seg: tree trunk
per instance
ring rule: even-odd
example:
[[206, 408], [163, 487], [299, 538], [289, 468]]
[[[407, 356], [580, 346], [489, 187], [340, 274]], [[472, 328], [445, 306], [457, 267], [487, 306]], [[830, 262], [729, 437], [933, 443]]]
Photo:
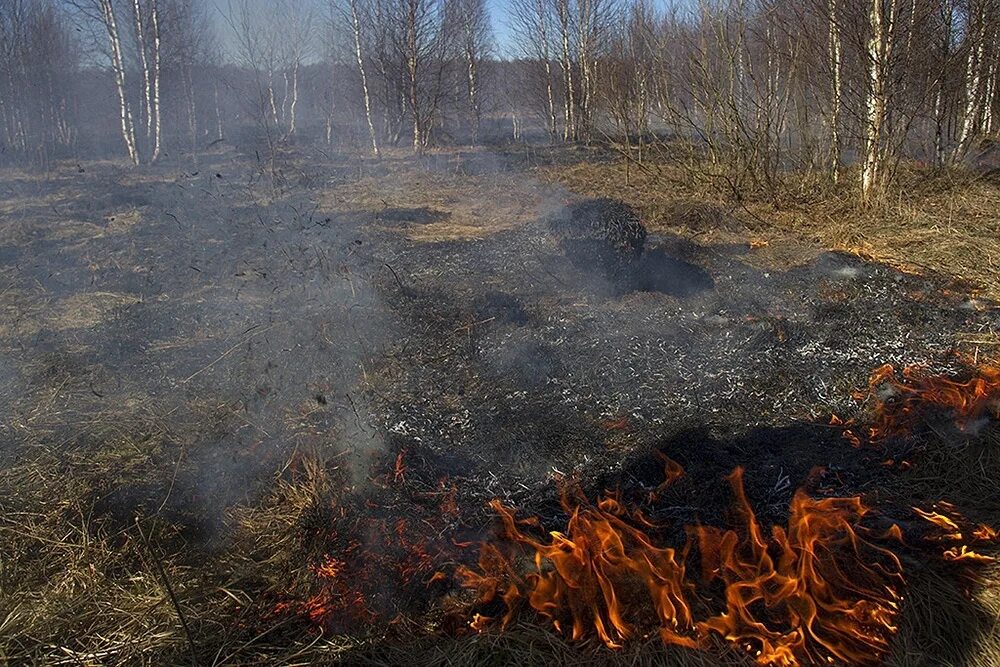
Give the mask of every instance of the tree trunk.
[[412, 116], [413, 128], [413, 148], [415, 152], [422, 152], [424, 139], [421, 125], [418, 82], [418, 70], [419, 66], [417, 48], [417, 0], [409, 0], [407, 10], [406, 28], [407, 32], [406, 41], [406, 63], [408, 79], [408, 100]]
[[969, 32], [970, 43], [965, 77], [966, 85], [966, 99], [958, 148], [955, 155], [956, 159], [965, 153], [971, 142], [980, 131], [981, 112], [985, 98], [982, 88], [983, 80], [982, 71], [985, 65], [983, 60], [986, 37], [986, 18], [984, 9], [980, 4], [980, 10], [976, 17], [977, 29]]
[[830, 174], [833, 182], [837, 183], [839, 179], [839, 169], [841, 161], [841, 147], [839, 131], [839, 122], [842, 102], [841, 53], [841, 45], [837, 0], [829, 0], [829, 50], [830, 66], [832, 74], [832, 105], [830, 123]]
[[865, 136], [861, 178], [861, 188], [862, 198], [868, 202], [874, 202], [881, 193], [884, 186], [884, 157], [883, 148], [887, 110], [887, 83], [889, 55], [891, 46], [892, 24], [892, 12], [886, 17], [883, 0], [872, 0], [869, 16], [869, 22], [871, 33], [867, 48], [868, 64], [868, 80], [865, 113]]
[[289, 116], [289, 134], [292, 135], [296, 133], [296, 112], [298, 100], [298, 90], [299, 68], [300, 64], [297, 58], [292, 69], [292, 89]]
[[218, 83], [216, 83], [214, 87], [215, 110], [217, 129], [217, 140], [220, 141], [224, 140], [224, 130], [220, 104], [219, 101], [219, 92]]
[[144, 127], [147, 140], [151, 138], [152, 130], [152, 102], [150, 69], [146, 46], [145, 27], [140, 0], [133, 0], [132, 8], [136, 34], [137, 47], [143, 79], [143, 104], [140, 108], [140, 122]]
[[160, 87], [161, 73], [161, 42], [160, 25], [157, 0], [150, 0], [151, 5], [151, 20], [153, 32], [153, 115], [152, 123], [153, 127], [153, 144], [152, 160], [155, 161], [159, 158], [161, 149], [161, 91]]
[[569, 15], [568, 0], [557, 0], [562, 47], [561, 60], [565, 93], [564, 101], [565, 105], [564, 113], [565, 117], [564, 141], [575, 140], [577, 136], [572, 65], [569, 35]]
[[103, 22], [108, 36], [117, 93], [120, 105], [121, 132], [131, 162], [135, 165], [139, 165], [139, 157], [136, 149], [134, 125], [126, 91], [126, 77], [118, 28], [111, 0], [100, 0]]
[[355, 46], [355, 53], [362, 85], [363, 100], [370, 141], [374, 155], [379, 156], [379, 148], [372, 115], [371, 103], [368, 83], [361, 42], [361, 28], [360, 19], [357, 8], [357, 0], [350, 0], [350, 4]]

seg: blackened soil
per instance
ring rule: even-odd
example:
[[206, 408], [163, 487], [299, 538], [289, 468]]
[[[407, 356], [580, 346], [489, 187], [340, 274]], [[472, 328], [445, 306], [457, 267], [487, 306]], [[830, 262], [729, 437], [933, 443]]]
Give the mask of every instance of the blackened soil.
[[[816, 466], [827, 470], [823, 488], [830, 493], [855, 493], [877, 482], [883, 469], [820, 423], [833, 412], [849, 418], [861, 408], [851, 397], [873, 368], [886, 362], [944, 364], [964, 333], [1000, 328], [1000, 310], [970, 300], [939, 279], [911, 275], [849, 255], [828, 253], [789, 270], [756, 267], [746, 247], [706, 246], [666, 235], [648, 235], [640, 258], [617, 268], [556, 236], [543, 220], [473, 240], [411, 241], [394, 227], [438, 221], [450, 213], [426, 207], [367, 210], [357, 202], [322, 199], [324, 178], [352, 179], [358, 170], [313, 164], [297, 185], [273, 198], [247, 186], [253, 163], [233, 156], [191, 171], [165, 165], [140, 179], [107, 166], [6, 185], [23, 203], [0, 236], [0, 305], [5, 315], [0, 360], [6, 453], [29, 441], [98, 460], [113, 450], [140, 451], [129, 485], [110, 475], [94, 488], [107, 512], [122, 515], [159, 508], [189, 522], [200, 537], [223, 529], [217, 518], [233, 503], [253, 502], [296, 450], [316, 450], [350, 468], [359, 487], [386, 471], [401, 450], [420, 461], [408, 480], [432, 488], [445, 474], [457, 484], [467, 526], [486, 524], [485, 500], [499, 496], [530, 511], [554, 499], [552, 478], [575, 474], [590, 493], [614, 486], [642, 488], [657, 484], [663, 468], [652, 453], [662, 449], [689, 470], [688, 492], [666, 497], [656, 511], [686, 519], [721, 510], [722, 475], [743, 464], [751, 498], [777, 514]], [[479, 162], [462, 173], [490, 172]]]

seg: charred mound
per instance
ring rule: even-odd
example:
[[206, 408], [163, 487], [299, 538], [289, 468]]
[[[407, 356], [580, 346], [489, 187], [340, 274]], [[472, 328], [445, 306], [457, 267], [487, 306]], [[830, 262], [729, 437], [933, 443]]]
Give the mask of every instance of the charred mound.
[[635, 266], [643, 254], [647, 232], [637, 212], [625, 203], [609, 198], [586, 199], [564, 207], [548, 219], [549, 230], [558, 238], [561, 249], [575, 266], [588, 273], [596, 271], [618, 292], [629, 291], [634, 281]]
[[639, 257], [642, 253], [647, 233], [638, 213], [631, 207], [620, 201], [610, 198], [597, 198], [584, 200], [565, 207], [553, 216], [549, 222], [551, 229], [562, 238], [568, 240], [600, 242], [616, 255], [621, 262]]

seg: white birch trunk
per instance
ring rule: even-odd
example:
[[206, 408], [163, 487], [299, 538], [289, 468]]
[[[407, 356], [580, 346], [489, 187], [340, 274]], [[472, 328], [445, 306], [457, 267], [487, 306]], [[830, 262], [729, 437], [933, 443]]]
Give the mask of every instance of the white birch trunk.
[[135, 27], [137, 44], [143, 80], [143, 104], [140, 108], [140, 124], [144, 126], [146, 138], [151, 138], [152, 130], [152, 101], [150, 68], [147, 54], [145, 28], [140, 0], [133, 0], [132, 9]]
[[375, 157], [379, 155], [379, 148], [371, 110], [371, 101], [366, 70], [364, 60], [361, 39], [361, 27], [357, 4], [357, 0], [350, 0], [351, 17], [354, 37], [356, 58], [362, 85], [363, 100], [368, 131], [373, 153]]
[[867, 46], [868, 68], [868, 78], [865, 110], [864, 149], [861, 177], [861, 191], [863, 199], [870, 201], [874, 200], [882, 185], [882, 149], [886, 110], [886, 81], [890, 25], [884, 11], [883, 0], [873, 0], [870, 6], [869, 21], [871, 33]]
[[161, 150], [161, 94], [160, 90], [161, 70], [161, 41], [160, 26], [157, 0], [151, 0], [151, 19], [153, 35], [153, 101], [152, 111], [153, 143], [152, 160], [155, 161], [159, 158]]
[[985, 37], [985, 17], [981, 13], [978, 17], [979, 28], [975, 37], [970, 36], [974, 41], [970, 46], [967, 62], [966, 73], [966, 100], [956, 158], [964, 154], [972, 140], [979, 133], [979, 123], [983, 96], [982, 91], [982, 79], [981, 72], [983, 64], [983, 57]]
[[839, 169], [841, 161], [841, 146], [839, 132], [839, 123], [842, 101], [841, 37], [840, 36], [837, 0], [829, 0], [829, 54], [832, 77], [832, 104], [830, 124], [830, 172], [833, 182], [837, 183], [839, 179]]
[[134, 165], [139, 165], [139, 158], [136, 148], [134, 125], [126, 91], [126, 78], [118, 27], [111, 0], [99, 0], [104, 26], [108, 36], [117, 93], [120, 105], [120, 112], [121, 130], [130, 160]]
[[547, 13], [543, 4], [542, 0], [536, 0], [536, 10], [538, 17], [538, 37], [542, 50], [547, 98], [549, 130], [550, 138], [554, 142], [556, 138], [556, 126], [557, 122], [552, 81], [551, 62], [547, 22]]
[[291, 100], [289, 110], [289, 135], [295, 134], [296, 130], [296, 111], [298, 100], [299, 61], [297, 57], [292, 69], [292, 85]]
[[569, 37], [569, 17], [568, 0], [557, 0], [559, 17], [562, 49], [561, 58], [565, 91], [564, 102], [565, 127], [564, 132], [564, 142], [571, 138], [575, 139], [577, 135], [575, 111], [574, 89]]

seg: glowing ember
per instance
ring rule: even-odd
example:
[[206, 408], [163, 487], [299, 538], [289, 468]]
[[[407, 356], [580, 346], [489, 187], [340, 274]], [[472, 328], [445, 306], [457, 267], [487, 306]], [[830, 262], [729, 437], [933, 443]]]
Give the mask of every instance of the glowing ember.
[[393, 472], [393, 481], [396, 483], [402, 483], [405, 479], [406, 467], [404, 458], [407, 452], [406, 448], [402, 448], [396, 456]]

